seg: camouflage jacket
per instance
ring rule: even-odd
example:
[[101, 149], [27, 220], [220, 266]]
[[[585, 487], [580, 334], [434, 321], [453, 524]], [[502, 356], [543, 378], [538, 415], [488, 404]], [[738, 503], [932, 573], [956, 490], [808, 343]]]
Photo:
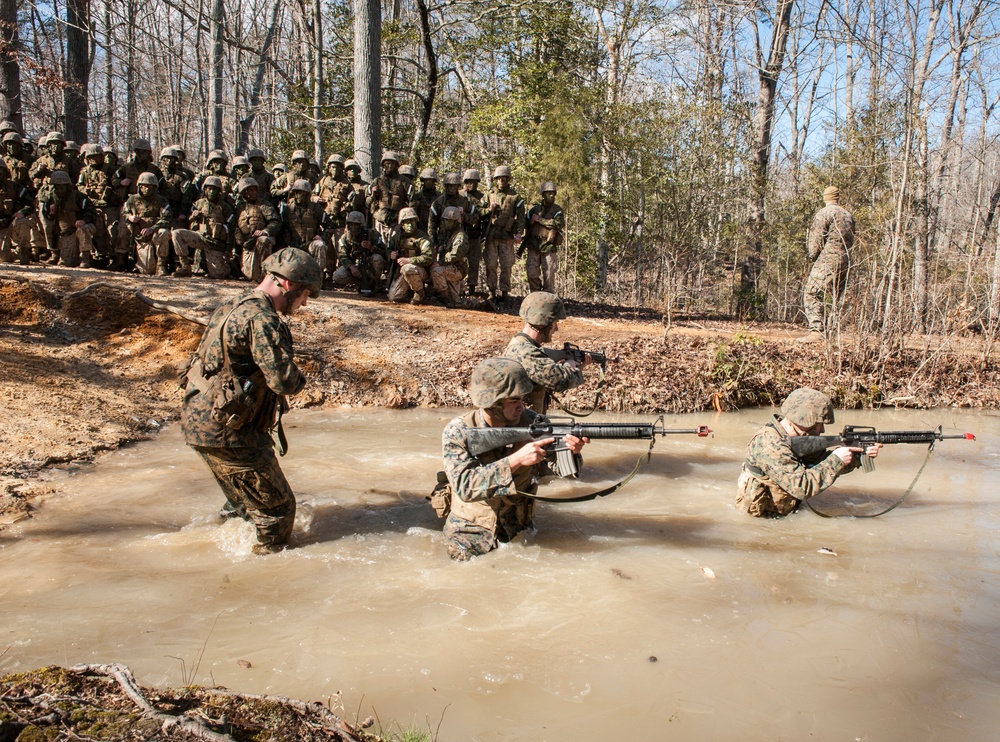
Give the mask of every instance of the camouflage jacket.
[[307, 173], [303, 172], [299, 173], [293, 170], [274, 178], [270, 187], [271, 199], [275, 205], [288, 200], [291, 187], [296, 180], [308, 180]]
[[149, 172], [155, 175], [158, 181], [164, 176], [159, 167], [151, 162], [145, 165], [140, 165], [135, 162], [134, 158], [129, 158], [118, 170], [115, 175], [119, 183], [123, 180], [129, 180], [128, 186], [120, 186], [120, 191], [119, 195], [122, 203], [127, 196], [137, 193], [138, 187], [138, 176], [145, 172]]
[[415, 210], [417, 214], [419, 228], [423, 231], [429, 233], [429, 221], [432, 204], [439, 198], [440, 194], [437, 190], [430, 190], [422, 188], [415, 192], [409, 202], [409, 206]]
[[184, 169], [177, 167], [172, 171], [164, 171], [163, 176], [159, 181], [159, 194], [164, 197], [170, 205], [175, 216], [187, 217], [190, 211], [197, 192]]
[[282, 225], [282, 236], [281, 245], [288, 247], [294, 247], [307, 250], [309, 245], [314, 239], [319, 238], [329, 246], [333, 227], [327, 214], [319, 204], [308, 202], [303, 206], [293, 201], [287, 201], [281, 205], [280, 214]]
[[273, 203], [271, 191], [275, 179], [273, 174], [265, 168], [261, 168], [259, 171], [251, 169], [249, 176], [253, 178], [258, 184], [258, 201], [263, 202]]
[[120, 206], [120, 185], [111, 166], [94, 167], [87, 164], [80, 172], [77, 188], [93, 202], [95, 206]]
[[57, 161], [50, 155], [46, 154], [38, 158], [30, 167], [29, 176], [36, 191], [41, 190], [43, 186], [47, 185], [47, 178], [53, 171], [60, 170], [67, 172], [73, 183], [77, 182], [79, 171], [77, 164], [64, 154], [61, 159]]
[[848, 257], [854, 241], [855, 222], [852, 215], [845, 209], [837, 204], [829, 203], [817, 212], [810, 228], [807, 246], [810, 259], [815, 260], [823, 253], [828, 259]]
[[[338, 252], [338, 267], [345, 267], [355, 266], [373, 254], [377, 254], [387, 258], [386, 249], [379, 234], [375, 230], [363, 229], [360, 237], [356, 242], [352, 237], [348, 228], [340, 237], [337, 244]], [[362, 245], [363, 241], [368, 241], [372, 247], [367, 248]]]
[[281, 228], [281, 218], [276, 208], [268, 202], [261, 202], [258, 198], [258, 202], [250, 203], [238, 200], [235, 215], [236, 229], [235, 240], [238, 245], [243, 245], [253, 239], [252, 235], [255, 231], [264, 230], [268, 237], [276, 240]]
[[452, 198], [446, 193], [439, 196], [431, 205], [428, 223], [428, 235], [436, 245], [441, 220], [446, 207], [456, 207], [462, 209], [463, 215], [462, 225], [467, 234], [473, 225], [478, 226], [479, 214], [474, 201], [462, 193]]
[[58, 232], [62, 237], [77, 233], [76, 222], [81, 220], [91, 225], [96, 224], [96, 213], [93, 205], [90, 200], [74, 189], [68, 191], [65, 198], [60, 201], [54, 189], [47, 193], [40, 206], [40, 210], [45, 218], [55, 223]]
[[775, 517], [789, 514], [799, 506], [800, 501], [817, 495], [832, 485], [839, 475], [857, 468], [857, 462], [847, 465], [833, 453], [824, 452], [814, 461], [804, 461], [796, 458], [792, 452], [788, 434], [780, 424], [781, 416], [776, 414], [771, 421], [757, 432], [748, 445], [747, 454], [739, 480], [736, 504], [739, 509], [758, 517]]
[[413, 234], [408, 235], [397, 225], [393, 230], [389, 238], [388, 247], [389, 253], [396, 252], [398, 257], [404, 257], [409, 258], [412, 264], [428, 269], [435, 262], [435, 256], [433, 248], [426, 234], [418, 229]]
[[15, 157], [9, 154], [2, 157], [9, 170], [11, 179], [23, 187], [29, 189], [33, 194], [35, 190], [33, 181], [30, 175], [32, 163], [25, 156]]
[[328, 174], [320, 180], [316, 190], [318, 197], [323, 204], [327, 213], [336, 227], [343, 227], [345, 223], [348, 198], [354, 193], [350, 182], [345, 177], [338, 179]]
[[549, 358], [543, 351], [538, 343], [523, 333], [518, 333], [509, 343], [503, 355], [522, 364], [535, 389], [525, 398], [525, 404], [539, 414], [544, 414], [547, 409], [549, 392], [563, 392], [581, 385], [584, 380], [582, 368], [576, 368]]
[[488, 213], [488, 224], [486, 230], [486, 236], [501, 239], [512, 239], [515, 235], [523, 233], [525, 225], [525, 202], [511, 187], [501, 190], [497, 188], [491, 189], [486, 198], [485, 206]]
[[205, 197], [199, 199], [193, 204], [189, 219], [189, 228], [199, 233], [205, 241], [208, 246], [216, 250], [227, 251], [231, 250], [234, 239], [235, 227], [235, 215], [233, 207], [221, 197], [215, 202], [210, 201]]
[[450, 235], [439, 234], [440, 239], [435, 246], [436, 262], [441, 265], [453, 265], [462, 270], [463, 277], [467, 274], [468, 264], [466, 259], [468, 251], [468, 237], [459, 226]]
[[408, 205], [409, 200], [407, 187], [401, 178], [395, 177], [380, 176], [373, 181], [369, 187], [367, 202], [376, 220], [386, 225], [395, 225], [398, 217], [398, 211]]
[[[537, 467], [522, 467], [516, 472], [512, 472], [507, 456], [520, 446], [512, 446], [496, 449], [474, 457], [468, 452], [467, 431], [474, 427], [487, 427], [482, 410], [476, 410], [451, 421], [445, 428], [442, 435], [443, 463], [452, 491], [451, 511], [453, 515], [496, 533], [499, 524], [511, 535], [518, 533], [530, 524], [533, 515], [534, 499], [517, 493], [534, 494], [537, 490], [535, 479]], [[527, 426], [536, 418], [535, 413], [526, 410], [516, 425]]]
[[[562, 242], [562, 235], [565, 225], [565, 219], [563, 211], [559, 205], [554, 203], [548, 207], [541, 203], [533, 206], [528, 213], [526, 219], [526, 232], [523, 247], [531, 249], [536, 249], [543, 253], [553, 253]], [[532, 222], [532, 217], [537, 214], [539, 218], [537, 222]]]
[[[140, 235], [143, 229], [150, 228], [155, 230], [171, 228], [172, 212], [166, 199], [155, 193], [151, 199], [144, 198], [138, 193], [129, 197], [122, 209], [122, 221], [136, 242], [148, 243], [152, 237], [144, 238]], [[128, 220], [129, 216], [139, 217], [137, 221], [133, 222]]]
[[[273, 445], [268, 431], [275, 425], [276, 412], [282, 403], [280, 396], [296, 394], [304, 388], [306, 380], [294, 362], [291, 332], [275, 310], [269, 297], [255, 288], [220, 306], [212, 316], [186, 375], [182, 414], [182, 428], [188, 445], [223, 448], [238, 447], [268, 447]], [[249, 403], [253, 405], [253, 414], [247, 423], [235, 430], [227, 426], [215, 412], [220, 385], [211, 383], [217, 375], [224, 373], [222, 333], [232, 373], [242, 388], [248, 380], [254, 384]]]
[[27, 189], [11, 179], [0, 180], [0, 229], [9, 227], [18, 213], [25, 217], [29, 216], [33, 208], [33, 200]]
[[[485, 195], [482, 191], [465, 189], [461, 192], [469, 201], [471, 205], [471, 211], [466, 214], [466, 231], [471, 240], [480, 239], [483, 234], [485, 223], [488, 217], [486, 210], [489, 204], [484, 201]], [[469, 216], [474, 213], [474, 217]]]

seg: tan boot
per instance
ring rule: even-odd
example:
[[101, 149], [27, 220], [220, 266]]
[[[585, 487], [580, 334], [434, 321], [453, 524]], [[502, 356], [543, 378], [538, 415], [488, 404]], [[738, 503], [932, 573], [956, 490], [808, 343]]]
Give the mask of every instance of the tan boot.
[[157, 261], [157, 269], [156, 274], [159, 275], [164, 276], [168, 275], [168, 265], [166, 257], [160, 257]]
[[180, 260], [180, 267], [172, 274], [176, 277], [188, 277], [192, 276], [191, 263], [190, 259], [181, 257]]

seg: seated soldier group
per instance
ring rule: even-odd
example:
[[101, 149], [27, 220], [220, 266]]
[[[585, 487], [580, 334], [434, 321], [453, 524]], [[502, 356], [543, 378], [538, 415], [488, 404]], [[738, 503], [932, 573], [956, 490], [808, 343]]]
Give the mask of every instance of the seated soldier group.
[[530, 289], [554, 290], [555, 248], [562, 241], [563, 217], [559, 207], [552, 208], [555, 184], [545, 182], [540, 190], [545, 219], [526, 216], [524, 201], [510, 188], [511, 169], [500, 165], [493, 174], [494, 188], [486, 194], [479, 191], [480, 173], [473, 169], [445, 174], [441, 193], [434, 169], [423, 170], [415, 187], [416, 170], [388, 151], [381, 157], [380, 175], [368, 184], [357, 161], [334, 154], [327, 159], [325, 174], [303, 149], [292, 153], [290, 168], [279, 163], [268, 170], [264, 151], [255, 148], [231, 160], [219, 149], [209, 153], [204, 170], [197, 174], [185, 166], [186, 152], [177, 145], [163, 147], [156, 165], [149, 140], [135, 139], [130, 157], [120, 164], [116, 154], [93, 143], [79, 147], [54, 131], [39, 140], [38, 155], [10, 121], [1, 123], [0, 135], [5, 153], [0, 166], [0, 261], [137, 271], [142, 274], [186, 277], [198, 273], [214, 279], [239, 278], [259, 282], [264, 259], [283, 246], [306, 250], [324, 269], [325, 287], [355, 288], [362, 294], [386, 293], [391, 301], [419, 304], [434, 301], [457, 307], [463, 294], [476, 295], [482, 255], [490, 297], [507, 298], [516, 243], [527, 249]]

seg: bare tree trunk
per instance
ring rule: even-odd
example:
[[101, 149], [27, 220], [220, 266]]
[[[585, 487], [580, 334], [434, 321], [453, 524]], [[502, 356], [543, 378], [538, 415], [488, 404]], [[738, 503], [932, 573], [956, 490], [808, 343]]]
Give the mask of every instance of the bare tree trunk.
[[323, 123], [323, 85], [324, 63], [322, 27], [322, 0], [313, 0], [313, 20], [312, 24], [313, 36], [314, 58], [312, 115], [313, 121], [314, 151], [316, 160], [322, 164], [324, 160]]
[[760, 67], [758, 74], [760, 84], [754, 122], [756, 156], [753, 163], [745, 255], [741, 270], [741, 278], [737, 303], [737, 313], [742, 319], [757, 314], [759, 276], [763, 263], [763, 230], [766, 222], [765, 211], [765, 199], [768, 185], [775, 103], [778, 79], [782, 69], [791, 23], [794, 0], [777, 0], [769, 54], [766, 64]]
[[274, 41], [278, 18], [282, 0], [274, 0], [271, 10], [267, 31], [258, 57], [255, 76], [249, 97], [247, 117], [240, 119], [240, 128], [237, 149], [238, 153], [245, 153], [249, 146], [251, 129], [257, 116], [266, 71], [268, 66], [267, 62], [271, 47]]
[[66, 62], [65, 79], [68, 84], [64, 91], [65, 134], [67, 138], [80, 142], [86, 142], [88, 137], [89, 102], [88, 97], [92, 61], [89, 42], [90, 26], [90, 0], [68, 0], [66, 6]]
[[437, 90], [439, 76], [437, 55], [432, 42], [429, 13], [425, 0], [415, 0], [418, 14], [421, 44], [427, 59], [426, 64], [426, 73], [424, 79], [424, 89], [420, 97], [421, 105], [420, 117], [415, 128], [409, 156], [410, 162], [415, 163], [419, 162], [420, 149], [429, 129]]
[[223, 85], [224, 81], [223, 33], [224, 29], [223, 6], [222, 0], [212, 0], [212, 5], [210, 13], [210, 34], [212, 38], [212, 54], [211, 63], [213, 80], [212, 99], [213, 118], [212, 123], [212, 140], [214, 149], [224, 149], [223, 112]]
[[0, 0], [0, 37], [2, 41], [3, 62], [0, 66], [0, 118], [12, 121], [17, 127], [23, 133], [20, 67], [17, 54], [20, 46], [17, 17], [17, 0]]
[[136, 28], [136, 15], [138, 0], [127, 0], [126, 6], [127, 10], [125, 33], [125, 66], [126, 120], [125, 139], [123, 146], [126, 152], [132, 146], [133, 140], [138, 134], [138, 111], [136, 87], [136, 76], [135, 51], [137, 39]]
[[107, 128], [104, 140], [113, 147], [116, 140], [116, 125], [114, 87], [114, 55], [112, 51], [113, 43], [112, 0], [104, 0], [104, 14], [105, 48], [104, 52], [105, 58], [105, 104], [107, 120]]
[[377, 172], [382, 152], [381, 135], [381, 67], [380, 52], [381, 30], [381, 3], [377, 0], [353, 0], [355, 13], [354, 36], [354, 157], [368, 177], [373, 177]]

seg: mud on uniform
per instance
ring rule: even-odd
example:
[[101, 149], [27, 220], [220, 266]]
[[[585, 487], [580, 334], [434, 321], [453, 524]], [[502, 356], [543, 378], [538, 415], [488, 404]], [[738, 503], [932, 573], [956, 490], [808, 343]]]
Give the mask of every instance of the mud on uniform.
[[189, 220], [189, 229], [173, 229], [173, 244], [178, 256], [186, 259], [196, 250], [204, 250], [204, 258], [208, 277], [214, 279], [224, 279], [230, 276], [232, 269], [229, 261], [233, 251], [235, 226], [235, 215], [233, 207], [220, 195], [215, 202], [202, 197], [193, 204]]
[[780, 424], [782, 416], [774, 415], [773, 419], [758, 431], [748, 445], [746, 458], [739, 477], [736, 507], [754, 517], [777, 517], [786, 515], [796, 510], [802, 500], [818, 495], [833, 484], [840, 475], [857, 468], [858, 463], [845, 464], [837, 454], [823, 452], [815, 461], [803, 461], [793, 454], [788, 433]]
[[436, 247], [437, 260], [430, 269], [430, 277], [437, 294], [442, 297], [448, 306], [457, 306], [460, 300], [460, 288], [467, 271], [468, 237], [459, 225], [449, 234], [439, 233], [440, 240]]
[[292, 199], [281, 204], [280, 215], [282, 224], [281, 241], [283, 246], [296, 248], [306, 251], [318, 262], [322, 269], [326, 269], [331, 242], [330, 240], [333, 228], [328, 216], [321, 206], [310, 201], [302, 205]]
[[[166, 199], [154, 191], [152, 198], [145, 198], [138, 193], [129, 196], [121, 211], [125, 239], [118, 242], [116, 248], [123, 251], [122, 256], [134, 249], [137, 267], [141, 273], [148, 275], [156, 275], [158, 263], [166, 261], [169, 256], [171, 233], [172, 212]], [[141, 233], [146, 228], [152, 229], [152, 234], [148, 237], [143, 237]], [[130, 216], [138, 217], [138, 221], [132, 223], [126, 218]]]
[[[283, 396], [296, 394], [304, 388], [306, 381], [294, 362], [291, 333], [274, 308], [270, 298], [256, 288], [223, 305], [213, 314], [187, 374], [182, 413], [182, 427], [186, 443], [196, 450], [210, 468], [234, 511], [255, 524], [258, 542], [265, 545], [284, 545], [291, 534], [295, 512], [294, 495], [278, 464], [270, 432], [284, 403]], [[248, 419], [237, 428], [226, 426], [226, 415], [217, 409], [225, 375], [222, 341], [223, 332], [232, 376], [241, 387], [248, 380], [253, 383]]]
[[[350, 271], [350, 267], [356, 267], [363, 272], [369, 272], [368, 280], [376, 284], [388, 266], [388, 259], [385, 245], [376, 231], [363, 228], [359, 240], [354, 240], [349, 229], [346, 229], [337, 242], [338, 267], [330, 278], [335, 286], [354, 286], [360, 282]], [[367, 240], [371, 245], [371, 249], [366, 248], [361, 244]]]
[[115, 175], [115, 169], [109, 164], [98, 166], [87, 164], [81, 170], [76, 187], [91, 200], [95, 207], [97, 220], [94, 241], [98, 252], [107, 257], [113, 253], [120, 227], [120, 215], [122, 202], [120, 198], [120, 185]]
[[429, 270], [434, 261], [434, 253], [433, 248], [426, 234], [418, 229], [408, 236], [399, 225], [393, 229], [388, 245], [388, 253], [396, 252], [398, 257], [409, 258], [411, 262], [399, 268], [399, 275], [391, 284], [388, 294], [388, 300], [395, 302], [403, 302], [415, 295], [424, 296], [424, 287], [429, 278]]
[[[235, 215], [236, 230], [235, 235], [235, 244], [240, 248], [242, 273], [249, 280], [259, 282], [263, 276], [262, 262], [273, 252], [281, 226], [281, 218], [274, 206], [267, 202], [261, 202], [259, 196], [257, 201], [252, 203], [238, 199]], [[258, 237], [252, 237], [253, 233], [262, 230], [267, 233]]]

